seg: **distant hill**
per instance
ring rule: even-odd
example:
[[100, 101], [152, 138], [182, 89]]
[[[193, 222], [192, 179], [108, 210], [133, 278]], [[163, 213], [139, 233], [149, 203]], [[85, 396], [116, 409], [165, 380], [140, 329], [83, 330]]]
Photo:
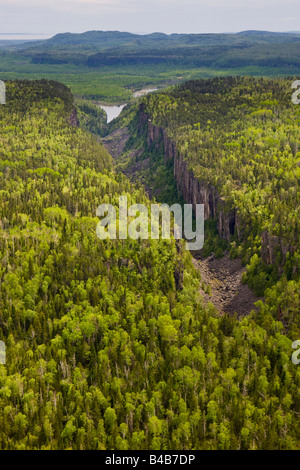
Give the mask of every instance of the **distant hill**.
[[33, 64], [67, 64], [86, 65], [92, 68], [110, 66], [153, 65], [164, 64], [178, 67], [185, 66], [193, 68], [206, 67], [213, 67], [219, 69], [228, 69], [251, 66], [283, 68], [287, 74], [295, 74], [300, 66], [300, 34], [286, 33], [277, 33], [265, 31], [247, 31], [231, 34], [170, 34], [156, 33], [141, 35], [116, 31], [91, 31], [80, 34], [67, 33], [58, 34], [51, 38], [46, 40], [24, 44], [20, 48], [20, 52], [30, 57]]
[[300, 41], [300, 33], [277, 33], [265, 31], [247, 31], [231, 34], [216, 34], [212, 33], [206, 34], [173, 34], [169, 35], [162, 33], [156, 33], [141, 35], [126, 32], [114, 31], [89, 31], [81, 34], [69, 33], [60, 33], [49, 39], [41, 41], [27, 43], [23, 45], [23, 49], [64, 50], [69, 50], [79, 46], [86, 50], [90, 50], [91, 52], [100, 51], [116, 47], [135, 49], [154, 47], [155, 48], [181, 46], [206, 46], [213, 45], [217, 46], [224, 45], [230, 46], [253, 45], [267, 43], [271, 44], [281, 42], [286, 43], [290, 43], [296, 40]]
[[74, 94], [107, 103], [129, 103], [132, 99], [132, 91], [140, 89], [146, 86], [152, 87], [173, 85], [192, 78], [204, 78], [222, 75], [241, 75], [277, 77], [282, 76], [300, 77], [300, 33], [280, 33], [254, 30], [235, 33], [211, 34], [166, 34], [158, 32], [142, 35], [118, 31], [89, 31], [81, 34], [67, 33], [60, 33], [49, 39], [30, 41], [19, 44], [0, 44], [0, 72], [2, 80], [16, 78], [20, 79], [37, 78], [55, 79], [69, 86]]

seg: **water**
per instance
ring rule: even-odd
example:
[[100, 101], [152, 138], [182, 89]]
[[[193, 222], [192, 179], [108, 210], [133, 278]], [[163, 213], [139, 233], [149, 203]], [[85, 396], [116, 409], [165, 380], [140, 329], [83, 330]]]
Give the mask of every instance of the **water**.
[[0, 33], [0, 40], [12, 41], [19, 40], [26, 41], [39, 40], [48, 39], [52, 37], [54, 35], [40, 34], [25, 34], [27, 33], [22, 34], [16, 33]]
[[137, 91], [133, 93], [133, 97], [136, 98], [143, 96], [147, 94], [158, 90], [158, 88], [153, 88], [149, 89], [144, 89]]
[[114, 106], [108, 106], [100, 105], [101, 109], [102, 109], [106, 112], [107, 116], [107, 123], [109, 123], [114, 119], [118, 117], [123, 109], [126, 105], [127, 104], [122, 104], [124, 105]]
[[[107, 116], [107, 123], [109, 123], [113, 120], [119, 116], [126, 104], [121, 105], [117, 106], [112, 106], [100, 105], [101, 109], [102, 109], [106, 112]], [[136, 98], [141, 97], [151, 92], [157, 91], [159, 89], [155, 88], [150, 88], [146, 89], [139, 90], [133, 93], [133, 97]]]

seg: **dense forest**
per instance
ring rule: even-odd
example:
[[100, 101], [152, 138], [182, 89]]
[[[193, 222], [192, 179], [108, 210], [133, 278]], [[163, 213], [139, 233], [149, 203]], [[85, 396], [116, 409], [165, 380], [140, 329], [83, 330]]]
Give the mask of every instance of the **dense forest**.
[[[193, 268], [190, 254], [175, 240], [99, 240], [96, 235], [96, 207], [103, 202], [117, 204], [119, 195], [127, 195], [130, 202], [149, 204], [143, 188], [132, 184], [121, 174], [115, 174], [110, 156], [91, 134], [70, 124], [74, 109], [73, 97], [67, 87], [47, 80], [7, 82], [7, 104], [0, 107], [0, 339], [6, 343], [7, 364], [0, 366], [0, 449], [299, 449], [299, 401], [300, 369], [292, 363], [292, 341], [284, 333], [283, 324], [266, 311], [259, 324], [250, 317], [239, 320], [233, 316], [219, 316], [212, 304], [204, 305], [198, 292], [200, 276]], [[268, 120], [250, 116], [254, 127], [260, 125], [267, 131]], [[156, 100], [172, 101], [172, 96], [148, 99], [153, 111]], [[207, 127], [203, 138], [206, 143], [212, 131]], [[188, 86], [175, 92], [188, 93]], [[282, 137], [284, 141], [286, 129], [282, 123]], [[293, 137], [293, 121], [291, 116], [290, 132]], [[277, 158], [282, 158], [280, 141]], [[189, 132], [197, 134], [192, 124]]]
[[229, 248], [232, 257], [241, 257], [248, 268], [244, 278], [258, 296], [265, 296], [265, 302], [259, 302], [259, 309], [262, 315], [269, 314], [282, 321], [292, 337], [296, 338], [300, 335], [299, 298], [300, 282], [299, 209], [300, 155], [298, 147], [300, 136], [300, 107], [292, 103], [292, 84], [295, 79], [259, 79], [231, 77], [188, 82], [169, 92], [150, 95], [144, 99], [141, 108], [151, 121], [151, 125], [161, 126], [176, 145], [177, 152], [183, 157], [193, 175], [199, 180], [200, 184], [216, 188], [227, 213], [231, 214], [232, 222]]

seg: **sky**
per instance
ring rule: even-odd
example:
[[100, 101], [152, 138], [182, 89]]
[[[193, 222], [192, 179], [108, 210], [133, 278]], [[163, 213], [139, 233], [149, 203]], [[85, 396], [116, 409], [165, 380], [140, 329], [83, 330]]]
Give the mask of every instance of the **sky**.
[[1, 21], [0, 40], [8, 33], [26, 34], [38, 38], [64, 32], [80, 33], [91, 30], [100, 30], [107, 31], [116, 30], [142, 34], [154, 32], [175, 33], [203, 33], [236, 32], [247, 30], [290, 31], [300, 31], [300, 0], [0, 0], [0, 17]]

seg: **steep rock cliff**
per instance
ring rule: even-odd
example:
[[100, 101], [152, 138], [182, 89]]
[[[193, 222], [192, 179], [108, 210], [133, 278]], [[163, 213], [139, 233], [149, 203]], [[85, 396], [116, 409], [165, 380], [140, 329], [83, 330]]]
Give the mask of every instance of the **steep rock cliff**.
[[158, 126], [153, 125], [149, 116], [144, 111], [143, 106], [141, 106], [139, 115], [140, 117], [140, 130], [147, 128], [147, 140], [148, 146], [154, 145], [158, 148], [163, 143], [165, 162], [172, 161], [174, 165], [174, 177], [178, 190], [182, 195], [186, 203], [193, 204], [194, 207], [197, 204], [204, 204], [204, 212], [205, 220], [216, 217], [218, 230], [221, 237], [229, 241], [231, 236], [235, 233], [236, 229], [238, 234], [240, 230], [237, 226], [238, 219], [235, 209], [228, 211], [226, 208], [225, 200], [221, 198], [216, 188], [196, 178], [181, 154], [177, 151], [175, 143], [168, 138], [165, 130]]
[[70, 115], [69, 120], [70, 125], [75, 127], [79, 127], [79, 120], [77, 116], [77, 112], [75, 108], [74, 108]]
[[[282, 267], [286, 259], [287, 253], [293, 253], [297, 250], [293, 245], [286, 243], [277, 236], [271, 235], [266, 231], [262, 231], [261, 253], [261, 257], [264, 262], [268, 265], [278, 265], [278, 271], [281, 276], [283, 271]], [[293, 276], [297, 275], [296, 274], [296, 266], [294, 266], [293, 271]]]
[[[217, 188], [204, 182], [194, 176], [193, 171], [188, 168], [188, 165], [181, 154], [177, 151], [175, 143], [168, 137], [166, 131], [161, 127], [153, 125], [150, 117], [145, 112], [143, 105], [141, 105], [139, 114], [140, 118], [140, 127], [141, 131], [146, 129], [148, 146], [155, 145], [157, 148], [163, 144], [165, 162], [172, 161], [174, 166], [174, 177], [178, 190], [182, 195], [186, 203], [194, 204], [204, 204], [204, 210], [205, 220], [212, 218], [216, 218], [218, 232], [221, 237], [229, 241], [232, 235], [236, 233], [238, 238], [242, 240], [244, 231], [243, 226], [236, 208], [227, 209], [225, 200], [219, 194]], [[288, 252], [293, 253], [296, 248], [285, 242], [278, 237], [271, 235], [265, 230], [261, 237], [261, 260], [268, 265], [277, 265], [279, 276], [283, 271], [283, 266], [286, 260], [286, 256]]]

